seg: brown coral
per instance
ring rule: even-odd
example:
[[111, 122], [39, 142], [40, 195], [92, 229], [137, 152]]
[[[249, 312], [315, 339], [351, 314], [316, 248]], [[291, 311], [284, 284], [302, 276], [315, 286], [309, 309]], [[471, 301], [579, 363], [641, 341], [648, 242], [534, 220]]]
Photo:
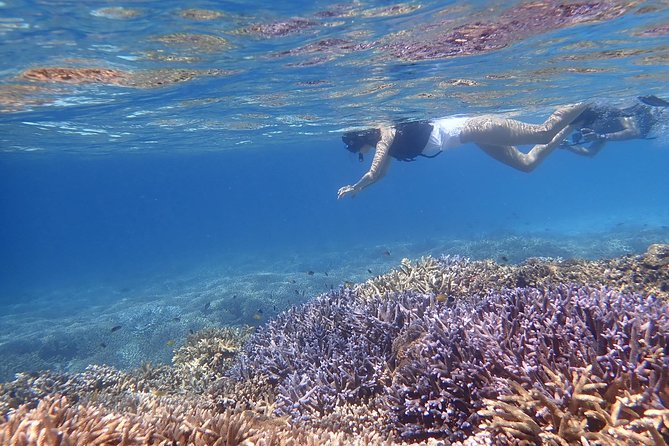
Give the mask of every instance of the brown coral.
[[247, 412], [235, 412], [231, 410], [221, 413], [215, 413], [185, 404], [168, 406], [154, 400], [143, 401], [139, 408], [139, 414], [130, 413], [122, 414], [113, 413], [94, 405], [74, 405], [64, 397], [48, 397], [40, 402], [36, 409], [29, 409], [24, 407], [13, 413], [5, 423], [0, 424], [0, 444], [15, 446], [35, 444], [49, 446], [72, 445], [129, 445], [133, 444], [152, 445], [178, 444], [183, 445], [202, 445], [213, 444], [238, 445], [251, 436], [256, 417]]
[[[592, 374], [592, 365], [579, 372], [574, 372], [570, 379], [562, 373], [544, 369], [550, 379], [542, 387], [536, 386], [529, 390], [514, 381], [508, 381], [514, 394], [499, 396], [497, 400], [485, 400], [486, 408], [479, 413], [491, 418], [491, 422], [485, 428], [504, 436], [509, 444], [520, 444], [523, 440], [540, 444], [562, 446], [579, 446], [585, 444], [620, 446], [665, 446], [669, 436], [669, 409], [666, 405], [669, 389], [666, 380], [666, 367], [663, 368], [664, 354], [658, 352], [643, 363], [644, 371], [650, 378], [648, 384], [640, 386], [631, 382], [631, 374], [620, 375], [613, 383], [604, 383]], [[660, 386], [659, 392], [654, 391], [656, 386]]]
[[413, 291], [427, 294], [444, 295], [451, 299], [474, 294], [481, 294], [487, 291], [513, 287], [541, 287], [556, 283], [575, 283], [594, 286], [606, 286], [624, 292], [633, 292], [652, 295], [666, 299], [669, 298], [669, 245], [654, 244], [650, 246], [645, 254], [636, 256], [626, 256], [614, 259], [595, 261], [539, 259], [530, 259], [519, 265], [501, 265], [491, 260], [477, 261], [445, 257], [440, 260], [430, 257], [425, 257], [413, 262], [403, 259], [399, 268], [355, 286], [355, 291], [362, 297], [368, 298], [392, 292]]
[[237, 353], [247, 338], [253, 331], [253, 327], [226, 327], [224, 328], [210, 328], [199, 331], [189, 336], [184, 345], [175, 351], [173, 362], [177, 373], [181, 375], [183, 380], [188, 382], [190, 388], [203, 390], [212, 383], [223, 377], [223, 373], [230, 367]]
[[54, 396], [43, 399], [35, 409], [23, 407], [12, 414], [6, 422], [0, 424], [0, 444], [12, 446], [35, 445], [45, 446], [132, 445], [181, 445], [203, 446], [208, 445], [243, 446], [353, 445], [375, 445], [379, 446], [393, 444], [372, 433], [352, 437], [348, 435], [321, 430], [310, 431], [289, 426], [285, 421], [249, 411], [230, 409], [220, 413], [200, 408], [193, 404], [151, 399], [141, 401], [136, 413], [127, 412], [122, 414], [108, 411], [93, 404], [85, 405], [71, 403], [67, 398]]

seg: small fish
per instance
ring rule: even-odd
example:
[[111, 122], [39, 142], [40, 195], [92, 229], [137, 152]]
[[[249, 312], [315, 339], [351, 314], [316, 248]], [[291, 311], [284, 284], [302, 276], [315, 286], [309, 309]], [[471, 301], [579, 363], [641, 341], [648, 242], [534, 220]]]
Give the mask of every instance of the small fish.
[[291, 283], [294, 284], [296, 283], [296, 280], [295, 279], [291, 279]]
[[210, 301], [208, 302], [204, 305], [204, 309], [205, 311], [209, 310], [210, 306], [211, 306], [211, 302]]
[[175, 340], [171, 339], [167, 341], [166, 344], [169, 347], [171, 347], [175, 345]]
[[313, 270], [312, 272], [311, 270], [306, 273], [310, 276], [313, 276], [315, 274]]
[[263, 310], [261, 308], [257, 310], [258, 315], [259, 314], [263, 314]]
[[178, 317], [174, 317], [173, 320], [175, 322], [180, 322], [181, 320], [181, 318], [177, 316]]
[[189, 329], [189, 334], [192, 334], [190, 335], [194, 334], [194, 330], [193, 329]]
[[273, 305], [273, 311], [276, 311], [276, 305]]
[[116, 325], [111, 328], [111, 332], [115, 332], [121, 329], [122, 327], [122, 325]]
[[100, 347], [105, 348], [107, 347], [107, 344], [105, 342], [101, 342], [100, 345]]
[[325, 272], [324, 273], [325, 276], [329, 276], [328, 272], [327, 271]]
[[299, 295], [299, 291], [300, 290], [296, 289], [294, 290], [296, 295]]
[[352, 288], [354, 284], [354, 283], [349, 281], [345, 281], [344, 283], [344, 287], [347, 288]]
[[385, 249], [382, 254], [386, 256], [390, 256], [391, 254], [390, 250], [386, 249]]
[[509, 260], [507, 256], [503, 255], [500, 258], [500, 260], [504, 262], [508, 262], [508, 260]]
[[367, 270], [369, 274], [373, 274], [373, 273], [371, 269], [367, 269]]

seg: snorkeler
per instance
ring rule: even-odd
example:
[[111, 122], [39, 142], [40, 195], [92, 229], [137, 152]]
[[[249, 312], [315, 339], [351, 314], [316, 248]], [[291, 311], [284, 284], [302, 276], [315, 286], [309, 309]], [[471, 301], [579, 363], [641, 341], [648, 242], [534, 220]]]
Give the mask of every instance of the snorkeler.
[[[342, 138], [348, 150], [358, 154], [359, 159], [363, 161], [363, 155], [375, 147], [375, 152], [369, 171], [355, 184], [341, 187], [338, 192], [338, 200], [348, 195], [354, 196], [366, 187], [377, 181], [385, 175], [392, 158], [404, 161], [414, 161], [418, 156], [433, 157], [445, 150], [467, 143], [474, 143], [490, 156], [503, 163], [524, 172], [530, 172], [544, 160], [563, 140], [574, 129], [569, 124], [586, 109], [587, 105], [583, 103], [559, 108], [542, 124], [531, 124], [515, 120], [492, 116], [470, 117], [451, 117], [430, 121], [414, 121], [360, 131], [353, 131], [345, 133]], [[521, 152], [513, 145], [536, 144], [528, 153]]]
[[643, 96], [637, 98], [639, 102], [627, 108], [618, 108], [608, 105], [589, 105], [571, 124], [577, 129], [571, 137], [571, 141], [567, 140], [563, 141], [561, 147], [577, 154], [592, 157], [599, 153], [606, 143], [610, 141], [621, 141], [633, 139], [651, 139], [649, 136], [655, 125], [661, 121], [660, 116], [663, 108], [669, 107], [669, 102], [655, 96]]

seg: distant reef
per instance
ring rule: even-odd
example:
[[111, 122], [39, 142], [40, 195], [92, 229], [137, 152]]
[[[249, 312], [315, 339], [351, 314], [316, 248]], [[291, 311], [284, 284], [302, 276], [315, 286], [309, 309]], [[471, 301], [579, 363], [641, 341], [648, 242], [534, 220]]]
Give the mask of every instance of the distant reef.
[[651, 245], [645, 254], [598, 261], [531, 259], [517, 266], [453, 257], [406, 259], [393, 271], [358, 284], [349, 283], [284, 312], [257, 329], [223, 327], [193, 333], [175, 353], [172, 365], [146, 365], [130, 372], [94, 365], [80, 373], [45, 372], [18, 375], [14, 381], [0, 385], [0, 444], [15, 445], [400, 445], [665, 445], [669, 443], [669, 245]]

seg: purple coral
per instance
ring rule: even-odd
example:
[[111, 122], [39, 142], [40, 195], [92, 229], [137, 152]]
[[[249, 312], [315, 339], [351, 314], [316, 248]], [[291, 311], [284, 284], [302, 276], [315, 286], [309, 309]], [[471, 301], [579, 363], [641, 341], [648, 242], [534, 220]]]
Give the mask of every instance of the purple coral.
[[[669, 314], [665, 304], [652, 298], [582, 287], [561, 285], [548, 289], [520, 288], [460, 300], [452, 305], [437, 302], [434, 296], [408, 292], [361, 300], [352, 290], [340, 289], [281, 315], [252, 337], [232, 372], [232, 376], [242, 380], [263, 375], [275, 389], [277, 413], [306, 423], [333, 413], [338, 406], [368, 404], [391, 421], [387, 428], [404, 439], [443, 438], [453, 441], [465, 439], [478, 425], [478, 412], [483, 406], [483, 399], [509, 392], [507, 378], [528, 387], [541, 387], [550, 380], [543, 367], [570, 375], [571, 371], [593, 363], [592, 375], [602, 382], [609, 382], [621, 373], [633, 373], [648, 352], [661, 348], [667, 353], [669, 341]], [[640, 374], [636, 379], [640, 382], [647, 378]]]
[[[649, 352], [661, 347], [666, 354], [669, 341], [669, 315], [665, 304], [652, 298], [577, 287], [560, 286], [547, 290], [525, 288], [492, 294], [474, 304], [465, 303], [428, 314], [423, 318], [426, 335], [405, 353], [406, 360], [395, 369], [393, 382], [388, 391], [388, 402], [393, 408], [393, 420], [403, 438], [444, 437], [454, 440], [461, 439], [478, 423], [477, 411], [482, 407], [482, 398], [492, 398], [509, 391], [505, 377], [529, 387], [543, 387], [550, 379], [543, 367], [570, 375], [572, 371], [593, 364], [593, 374], [602, 382], [610, 382], [622, 373], [633, 373]], [[641, 375], [636, 378], [642, 381], [647, 378]]]
[[321, 416], [346, 403], [354, 404], [366, 401], [382, 392], [385, 369], [392, 356], [392, 342], [404, 324], [396, 303], [382, 301], [362, 302], [349, 290], [344, 289], [323, 296], [310, 303], [282, 314], [251, 338], [232, 373], [236, 378], [248, 378], [261, 373], [277, 390], [276, 408], [279, 414], [305, 421], [316, 415]]

